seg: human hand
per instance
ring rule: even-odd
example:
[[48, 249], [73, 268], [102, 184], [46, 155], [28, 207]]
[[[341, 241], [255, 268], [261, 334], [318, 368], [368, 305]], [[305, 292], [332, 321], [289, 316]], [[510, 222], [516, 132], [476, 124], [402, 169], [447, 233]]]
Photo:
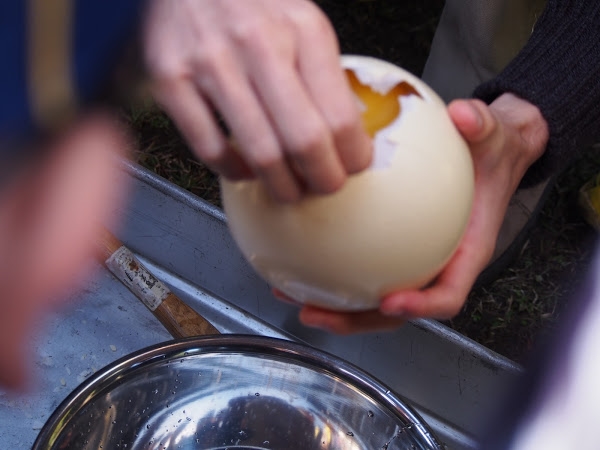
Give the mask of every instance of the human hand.
[[[348, 175], [366, 168], [371, 160], [371, 142], [363, 128], [358, 109], [340, 65], [338, 44], [332, 27], [322, 12], [309, 0], [154, 0], [149, 9], [144, 32], [145, 55], [156, 99], [174, 120], [196, 155], [215, 171], [233, 180], [256, 176], [263, 181], [273, 198], [280, 201], [296, 201], [306, 192], [330, 193], [340, 188]], [[215, 109], [224, 120], [236, 142], [235, 146], [224, 136], [213, 114]]]
[[28, 380], [28, 358], [31, 354], [30, 339], [38, 330], [40, 319], [66, 299], [65, 292], [92, 266], [87, 263], [96, 251], [93, 243], [100, 230], [100, 224], [110, 223], [110, 216], [118, 201], [126, 198], [125, 179], [115, 167], [115, 156], [124, 154], [131, 144], [123, 127], [111, 115], [97, 112], [82, 117], [60, 136], [38, 149], [37, 158], [18, 170], [11, 179], [4, 184], [0, 193], [0, 305], [0, 386], [14, 388], [24, 388]]
[[407, 319], [424, 317], [428, 318], [447, 319], [457, 314], [462, 307], [477, 277], [490, 261], [498, 234], [510, 199], [529, 166], [543, 154], [548, 138], [547, 124], [536, 107], [512, 94], [504, 94], [489, 106], [478, 100], [457, 100], [448, 105], [448, 111], [455, 125], [469, 145], [475, 169], [475, 194], [471, 216], [464, 236], [457, 250], [449, 262], [432, 284], [422, 289], [395, 292], [382, 299], [379, 310], [356, 313], [341, 313], [308, 306], [301, 308], [300, 319], [304, 324], [327, 329], [336, 333], [345, 334], [394, 328]]

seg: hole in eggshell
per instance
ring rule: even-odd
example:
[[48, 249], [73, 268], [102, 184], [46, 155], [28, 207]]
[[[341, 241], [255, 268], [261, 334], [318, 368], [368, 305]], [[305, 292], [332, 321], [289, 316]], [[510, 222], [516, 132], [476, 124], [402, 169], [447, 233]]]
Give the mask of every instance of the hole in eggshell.
[[404, 96], [415, 95], [422, 98], [418, 91], [408, 82], [404, 81], [397, 84], [385, 94], [381, 94], [373, 89], [368, 85], [361, 82], [352, 70], [346, 68], [345, 72], [353, 92], [357, 95], [364, 106], [362, 113], [362, 119], [367, 132], [372, 138], [380, 130], [392, 123], [401, 114], [401, 105], [397, 98]]

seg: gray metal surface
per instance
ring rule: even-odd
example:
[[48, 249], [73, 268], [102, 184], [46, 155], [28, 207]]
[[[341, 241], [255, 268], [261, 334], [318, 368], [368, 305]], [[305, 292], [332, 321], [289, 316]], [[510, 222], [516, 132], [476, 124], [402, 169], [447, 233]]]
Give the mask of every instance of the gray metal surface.
[[[302, 326], [297, 319], [297, 309], [274, 299], [269, 288], [245, 262], [228, 232], [223, 214], [217, 209], [171, 184], [136, 166], [124, 164], [133, 185], [133, 196], [126, 206], [115, 211], [123, 226], [114, 232], [161, 278], [188, 303], [214, 323], [222, 333], [250, 333], [301, 340], [355, 364], [379, 379], [415, 407], [449, 447], [458, 450], [475, 448], [477, 430], [502, 393], [503, 386], [517, 375], [520, 369], [516, 364], [432, 321], [418, 321], [393, 332], [342, 337]], [[168, 335], [148, 311], [104, 269], [98, 267], [96, 278], [85, 282], [72, 307], [47, 319], [35, 342], [35, 362], [38, 382], [33, 393], [16, 398], [0, 391], [0, 437], [7, 448], [29, 448], [43, 423], [63, 398], [90, 374], [117, 358], [146, 346], [169, 339]]]
[[[169, 340], [170, 336], [145, 306], [106, 270], [98, 265], [95, 269], [96, 275], [82, 284], [81, 291], [73, 294], [72, 304], [60, 313], [51, 314], [40, 326], [40, 332], [34, 339], [32, 352], [34, 381], [31, 392], [21, 395], [0, 391], [0, 442], [8, 449], [30, 449], [44, 423], [65, 397], [81, 383], [103, 367], [119, 358], [151, 345]], [[289, 336], [260, 321], [233, 305], [222, 301], [191, 285], [177, 285], [179, 280], [171, 275], [168, 280], [174, 284], [174, 291], [185, 301], [204, 313], [222, 333], [250, 333], [281, 338], [289, 338]]]

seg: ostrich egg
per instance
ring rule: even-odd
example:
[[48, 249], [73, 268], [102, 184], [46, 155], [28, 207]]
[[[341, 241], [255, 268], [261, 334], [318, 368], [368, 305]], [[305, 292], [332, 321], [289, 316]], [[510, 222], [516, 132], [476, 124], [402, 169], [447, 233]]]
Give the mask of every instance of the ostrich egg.
[[331, 195], [309, 195], [298, 203], [284, 204], [272, 200], [259, 180], [231, 181], [221, 178], [222, 199], [230, 231], [246, 259], [268, 283], [299, 302], [336, 310], [355, 311], [377, 308], [382, 297], [394, 291], [423, 287], [438, 274], [455, 251], [465, 230], [471, 212], [474, 184], [473, 166], [468, 147], [449, 118], [444, 102], [421, 80], [399, 67], [379, 59], [357, 56], [342, 56], [341, 62], [360, 107], [365, 127], [373, 139], [374, 154], [371, 166], [363, 172], [349, 177], [341, 189]]

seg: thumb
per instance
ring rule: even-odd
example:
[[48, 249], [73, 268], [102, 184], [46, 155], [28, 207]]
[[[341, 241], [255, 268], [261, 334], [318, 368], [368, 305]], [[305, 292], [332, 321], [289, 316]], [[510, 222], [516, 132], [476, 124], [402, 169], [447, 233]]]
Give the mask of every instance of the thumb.
[[489, 139], [497, 131], [498, 123], [487, 104], [479, 100], [475, 99], [465, 100], [453, 100], [448, 106], [448, 112], [452, 121], [465, 140], [471, 145], [480, 144]]

